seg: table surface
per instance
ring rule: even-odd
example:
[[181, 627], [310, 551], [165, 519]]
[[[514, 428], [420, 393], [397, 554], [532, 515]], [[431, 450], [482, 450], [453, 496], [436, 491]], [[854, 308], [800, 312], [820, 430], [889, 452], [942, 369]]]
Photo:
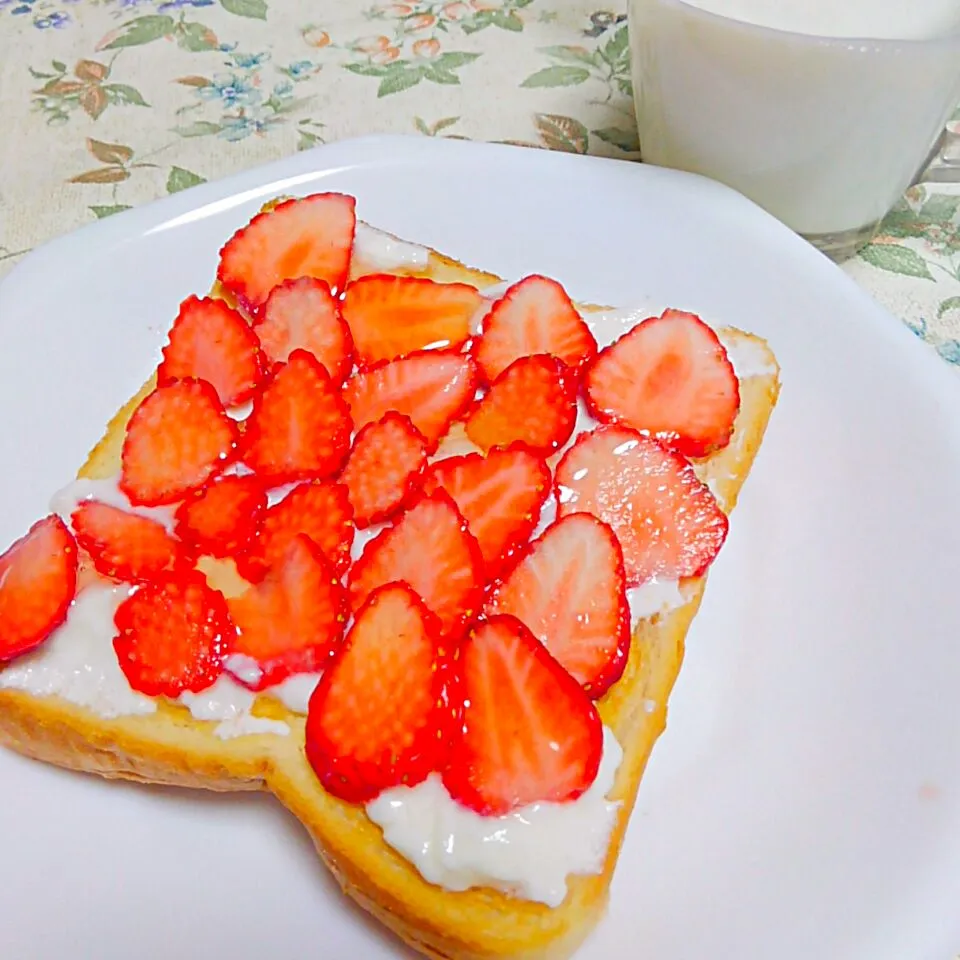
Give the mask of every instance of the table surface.
[[[366, 133], [385, 132], [496, 141], [631, 160], [639, 157], [632, 111], [626, 19], [622, 1], [606, 8], [581, 0], [417, 0], [376, 4], [353, 0], [0, 0], [0, 103], [5, 134], [0, 141], [0, 276], [36, 245], [84, 223], [221, 176], [327, 142]], [[885, 220], [878, 238], [842, 269], [960, 371], [960, 187], [913, 187]]]

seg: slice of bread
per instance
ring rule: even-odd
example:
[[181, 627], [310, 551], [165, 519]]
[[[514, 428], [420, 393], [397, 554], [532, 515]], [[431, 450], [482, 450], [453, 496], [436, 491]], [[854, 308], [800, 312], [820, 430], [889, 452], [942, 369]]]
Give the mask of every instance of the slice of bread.
[[[253, 714], [285, 723], [290, 734], [257, 733], [224, 740], [215, 735], [216, 722], [195, 720], [185, 707], [159, 701], [156, 713], [107, 719], [57, 696], [39, 697], [16, 689], [0, 689], [0, 742], [24, 755], [71, 769], [117, 778], [222, 791], [265, 790], [274, 794], [306, 827], [320, 855], [348, 894], [410, 945], [429, 957], [468, 960], [564, 958], [572, 954], [604, 913], [609, 887], [642, 774], [655, 741], [665, 726], [668, 698], [682, 663], [685, 636], [700, 604], [705, 577], [685, 584], [685, 605], [638, 623], [625, 673], [598, 704], [604, 723], [613, 730], [625, 753], [609, 798], [622, 801], [602, 872], [596, 875], [568, 877], [568, 897], [556, 909], [484, 888], [452, 893], [425, 881], [414, 867], [384, 842], [381, 832], [361, 808], [326, 794], [303, 755], [304, 719], [268, 696], [258, 697]], [[718, 331], [731, 352], [747, 351], [755, 361], [740, 382], [741, 407], [731, 444], [696, 466], [726, 512], [733, 510], [778, 397], [779, 375], [775, 358], [764, 341], [732, 328]], [[77, 476], [102, 479], [116, 475], [127, 419], [152, 386], [149, 382], [114, 418]], [[470, 283], [482, 289], [501, 283], [499, 277], [468, 268], [431, 250], [428, 265], [388, 271]], [[212, 582], [226, 591], [235, 588], [228, 563], [208, 572]], [[376, 265], [355, 264], [354, 273], [374, 272]]]

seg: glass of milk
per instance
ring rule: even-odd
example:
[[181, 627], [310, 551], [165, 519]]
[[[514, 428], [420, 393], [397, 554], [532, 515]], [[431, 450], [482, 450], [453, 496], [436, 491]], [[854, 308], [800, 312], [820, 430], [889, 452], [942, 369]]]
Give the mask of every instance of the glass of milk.
[[[641, 156], [647, 162], [701, 174], [722, 182], [748, 196], [836, 260], [850, 256], [870, 240], [883, 216], [944, 148], [945, 122], [960, 102], [960, 0], [629, 0], [629, 25]], [[958, 166], [937, 162], [937, 180], [957, 179]]]

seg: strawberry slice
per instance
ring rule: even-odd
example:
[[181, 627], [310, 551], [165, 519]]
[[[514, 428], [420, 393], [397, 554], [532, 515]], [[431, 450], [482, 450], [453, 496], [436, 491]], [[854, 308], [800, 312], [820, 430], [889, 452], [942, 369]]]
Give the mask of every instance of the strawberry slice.
[[388, 412], [393, 411], [407, 415], [427, 441], [429, 453], [433, 453], [453, 421], [462, 416], [474, 398], [477, 385], [477, 372], [475, 364], [469, 355], [442, 351], [425, 351], [379, 365], [354, 375], [345, 383], [343, 392], [356, 428], [380, 419]]
[[105, 576], [124, 582], [148, 582], [183, 565], [185, 557], [181, 544], [170, 535], [162, 524], [152, 519], [91, 499], [82, 503], [72, 514], [71, 523], [78, 543], [90, 556], [97, 571]]
[[221, 476], [199, 490], [189, 494], [177, 509], [175, 530], [178, 537], [198, 553], [218, 557], [229, 557], [244, 547], [257, 532], [267, 505], [267, 492], [262, 482], [255, 474]]
[[661, 316], [646, 319], [601, 352], [586, 371], [584, 383], [587, 405], [600, 422], [617, 422], [653, 437], [688, 457], [702, 457], [729, 444], [740, 403], [738, 380], [726, 352], [714, 331], [695, 315], [667, 309]]
[[351, 803], [365, 803], [386, 789], [399, 785], [414, 786], [445, 764], [460, 715], [460, 705], [452, 687], [454, 650], [441, 639], [439, 622], [407, 584], [394, 582], [374, 591], [357, 614], [356, 620], [330, 667], [324, 673], [310, 701], [305, 731], [305, 753], [322, 786], [332, 795]]
[[169, 334], [168, 342], [163, 349], [163, 359], [157, 371], [157, 381], [161, 384], [177, 379], [190, 378], [205, 380], [213, 386], [225, 407], [243, 403], [250, 398], [263, 379], [263, 365], [258, 338], [241, 315], [221, 300], [191, 296], [184, 301]]
[[623, 674], [630, 648], [630, 626], [622, 552], [617, 538], [609, 526], [586, 512], [569, 515], [548, 527], [544, 534], [530, 545], [529, 550], [504, 581], [492, 590], [486, 608], [489, 614], [509, 614], [519, 619], [593, 699], [599, 698]]
[[40, 645], [66, 618], [68, 608], [76, 593], [78, 564], [77, 547], [72, 534], [58, 516], [50, 515], [37, 522], [0, 556], [0, 663], [17, 657]]
[[459, 737], [454, 742], [450, 760], [442, 779], [452, 798], [483, 816], [499, 816], [535, 802], [570, 802], [584, 793], [596, 778], [602, 754], [603, 734], [600, 716], [577, 682], [559, 665], [518, 619], [500, 614], [478, 625], [465, 639], [460, 649], [460, 689], [464, 708]]
[[594, 337], [560, 284], [543, 276], [531, 275], [511, 286], [484, 318], [482, 334], [473, 347], [473, 353], [487, 382], [492, 383], [504, 370], [521, 357], [539, 354], [549, 354], [561, 360], [575, 371], [595, 356], [597, 348]]
[[221, 250], [217, 275], [220, 282], [248, 312], [255, 315], [259, 312], [272, 289], [286, 280], [301, 277], [312, 277], [325, 281], [334, 292], [342, 290], [347, 277], [355, 232], [355, 198], [340, 194], [322, 193], [303, 198], [287, 200], [258, 215], [231, 237]]
[[372, 274], [353, 281], [346, 287], [342, 310], [355, 344], [357, 360], [360, 365], [370, 365], [379, 361], [392, 360], [419, 350], [459, 347], [470, 337], [472, 320], [484, 303], [484, 298], [474, 287], [461, 283], [441, 283], [425, 278]]
[[353, 346], [349, 330], [341, 316], [339, 306], [326, 282], [311, 276], [286, 281], [272, 290], [264, 305], [262, 319], [255, 328], [263, 351], [271, 363], [286, 362], [293, 350], [302, 349], [313, 354], [327, 370], [334, 384], [340, 386], [350, 371], [353, 361]]
[[279, 564], [291, 543], [298, 534], [304, 534], [319, 548], [338, 576], [343, 574], [350, 562], [350, 549], [355, 533], [347, 488], [339, 483], [326, 481], [302, 483], [295, 487], [281, 500], [268, 509], [264, 515], [259, 533], [246, 549], [236, 555], [235, 560], [240, 575], [252, 582], [260, 580], [270, 567]]
[[241, 452], [242, 458], [268, 485], [278, 485], [303, 479], [323, 479], [338, 473], [349, 451], [352, 426], [349, 411], [325, 367], [310, 352], [294, 350], [285, 364], [278, 365], [272, 378], [255, 398], [250, 416], [246, 420]]
[[610, 525], [621, 543], [628, 586], [636, 586], [656, 577], [672, 580], [701, 575], [717, 555], [726, 537], [729, 522], [708, 487], [701, 483], [689, 461], [653, 440], [625, 427], [605, 426], [580, 435], [558, 464], [555, 478], [559, 516], [587, 511]]
[[238, 435], [237, 425], [225, 412], [213, 387], [204, 380], [184, 379], [160, 385], [144, 399], [131, 416], [122, 448], [119, 487], [133, 505], [158, 505], [172, 503], [204, 484], [235, 458]]
[[476, 453], [439, 460], [430, 466], [424, 478], [423, 489], [429, 494], [441, 488], [449, 494], [478, 544], [489, 578], [501, 573], [519, 546], [525, 543], [538, 522], [542, 505], [550, 493], [552, 480], [549, 469], [543, 460], [527, 450], [517, 448], [508, 450], [493, 449], [486, 457]]
[[471, 441], [483, 450], [519, 442], [547, 457], [568, 441], [575, 427], [577, 411], [576, 400], [578, 385], [574, 373], [556, 358], [541, 354], [518, 358], [494, 380], [487, 393], [474, 406], [465, 423], [465, 430]]
[[278, 564], [270, 569], [263, 580], [238, 597], [228, 600], [228, 607], [237, 629], [234, 651], [256, 661], [260, 670], [260, 679], [254, 684], [246, 683], [251, 689], [260, 690], [278, 683], [295, 673], [313, 673], [322, 671], [341, 641], [349, 610], [345, 591], [317, 546], [305, 535], [295, 535]]
[[386, 583], [402, 580], [412, 587], [431, 611], [439, 617], [444, 635], [457, 635], [478, 610], [483, 582], [482, 558], [476, 542], [448, 494], [440, 490], [429, 496], [423, 496], [390, 527], [385, 529], [366, 545], [361, 558], [351, 567], [348, 585], [353, 609], [358, 611], [373, 590]]
[[425, 440], [407, 416], [391, 411], [378, 421], [366, 425], [357, 434], [346, 465], [339, 479], [347, 487], [354, 512], [354, 523], [360, 529], [389, 518], [408, 501], [419, 485], [420, 477], [427, 461]]
[[208, 586], [203, 576], [194, 571], [141, 586], [119, 605], [113, 617], [117, 631], [113, 644], [121, 669], [133, 689], [148, 696], [179, 697], [184, 691], [199, 692], [211, 686], [222, 673], [224, 659], [231, 651], [236, 634], [222, 594]]

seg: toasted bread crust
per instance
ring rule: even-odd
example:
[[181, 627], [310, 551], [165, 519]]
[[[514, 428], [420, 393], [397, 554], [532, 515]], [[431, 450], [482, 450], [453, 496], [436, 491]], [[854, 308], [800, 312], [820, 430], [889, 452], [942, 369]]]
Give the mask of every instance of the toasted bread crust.
[[[255, 712], [288, 723], [290, 735], [258, 734], [223, 741], [214, 734], [215, 723], [194, 720], [185, 708], [160, 702], [156, 714], [105, 719], [56, 697], [40, 698], [15, 690], [0, 690], [0, 742], [25, 755], [66, 768], [117, 778], [222, 791], [263, 790], [271, 792], [305, 825], [319, 853], [345, 892], [412, 947], [437, 960], [560, 960], [571, 955], [604, 913], [611, 879], [639, 784], [654, 743], [665, 727], [668, 698], [682, 663], [686, 632], [700, 604], [706, 578], [687, 584], [688, 603], [666, 615], [639, 623], [624, 674], [598, 704], [603, 720], [615, 733], [625, 752], [610, 798], [623, 801], [601, 875], [569, 877], [567, 899], [558, 908], [516, 899], [486, 888], [453, 893], [424, 881], [415, 868], [386, 844], [362, 808], [339, 801], [324, 792], [305, 759], [302, 748], [304, 720], [268, 698], [259, 698]], [[727, 512], [732, 511], [759, 447], [780, 388], [774, 356], [759, 339], [735, 330], [721, 331], [727, 343], [748, 340], [769, 354], [771, 372], [741, 381], [741, 407], [731, 445], [696, 466]], [[116, 415], [81, 470], [79, 476], [104, 477], [116, 475], [126, 422], [151, 385], [151, 381]], [[440, 280], [468, 282], [483, 287], [499, 283], [499, 277], [469, 269], [432, 251], [428, 269], [412, 271]]]

